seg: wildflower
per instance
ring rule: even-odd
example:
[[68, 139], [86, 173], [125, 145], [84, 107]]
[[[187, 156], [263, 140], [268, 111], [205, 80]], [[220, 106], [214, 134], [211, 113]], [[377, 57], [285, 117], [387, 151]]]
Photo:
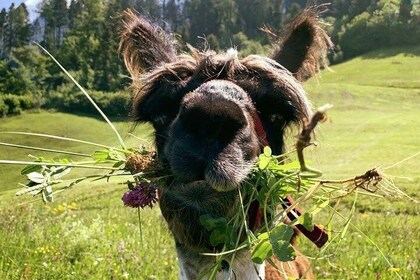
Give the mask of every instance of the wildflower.
[[365, 213], [361, 215], [362, 219], [368, 219], [369, 217], [369, 215]]
[[77, 209], [77, 204], [74, 202], [71, 203], [71, 204], [67, 206], [68, 209], [73, 210], [77, 210], [78, 208]]
[[400, 268], [396, 267], [391, 267], [390, 266], [389, 271], [394, 272], [399, 272], [400, 270]]
[[134, 189], [128, 191], [123, 195], [122, 199], [124, 203], [124, 205], [135, 208], [149, 206], [151, 209], [154, 203], [158, 202], [157, 201], [157, 188], [154, 186], [138, 184]]

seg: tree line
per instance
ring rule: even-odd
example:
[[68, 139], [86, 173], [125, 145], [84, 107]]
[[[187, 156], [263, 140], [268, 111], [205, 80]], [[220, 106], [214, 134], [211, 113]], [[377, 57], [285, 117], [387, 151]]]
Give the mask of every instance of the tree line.
[[[269, 49], [270, 39], [260, 28], [265, 27], [277, 32], [309, 4], [331, 3], [322, 15], [325, 26], [336, 45], [336, 49], [330, 60], [334, 63], [376, 49], [401, 45], [418, 44], [420, 15], [420, 5], [418, 1], [406, 0], [341, 0], [319, 1], [293, 0], [107, 0], [72, 0], [68, 5], [67, 0], [43, 0], [38, 7], [38, 18], [30, 23], [28, 10], [24, 3], [0, 10], [0, 115], [14, 114], [29, 107], [57, 107], [66, 111], [81, 111], [83, 107], [75, 98], [77, 90], [66, 78], [56, 65], [30, 42], [37, 42], [49, 50], [78, 81], [84, 87], [95, 92], [95, 99], [105, 107], [114, 104], [126, 105], [121, 100], [128, 95], [121, 93], [129, 83], [123, 64], [117, 53], [119, 39], [120, 13], [129, 7], [147, 16], [165, 29], [174, 33], [185, 42], [195, 46], [206, 45], [215, 50], [237, 47], [243, 56], [252, 53], [264, 54]], [[110, 112], [119, 112], [114, 108], [108, 108]], [[117, 108], [124, 112], [124, 108]]]

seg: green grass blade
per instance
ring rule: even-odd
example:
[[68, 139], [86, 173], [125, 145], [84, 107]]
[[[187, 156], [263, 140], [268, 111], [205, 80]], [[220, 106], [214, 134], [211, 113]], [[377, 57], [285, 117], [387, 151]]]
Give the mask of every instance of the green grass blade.
[[3, 146], [17, 148], [21, 149], [25, 149], [41, 151], [56, 153], [62, 154], [79, 156], [84, 157], [92, 157], [88, 154], [85, 154], [81, 153], [73, 152], [58, 150], [32, 146], [20, 145], [10, 143], [0, 142], [0, 145]]
[[88, 99], [95, 108], [112, 129], [116, 135], [120, 143], [122, 149], [126, 149], [126, 147], [122, 138], [119, 133], [115, 127], [108, 118], [94, 101], [86, 91], [71, 75], [55, 58], [55, 57], [39, 44], [35, 42], [35, 44], [43, 50], [61, 69], [70, 79], [82, 92]]
[[346, 221], [343, 229], [340, 234], [340, 239], [343, 239], [345, 235], [347, 232], [349, 226], [351, 222], [351, 220], [355, 212], [356, 206], [358, 190], [354, 193], [356, 194], [354, 199], [350, 213]]
[[119, 149], [108, 146], [101, 144], [83, 140], [73, 138], [57, 136], [55, 135], [37, 133], [25, 132], [18, 132], [12, 131], [10, 132], [0, 132], [0, 134], [11, 134], [20, 135], [33, 136], [49, 138], [54, 139], [67, 141], [74, 142], [91, 145], [94, 146], [109, 149], [114, 149], [120, 152], [125, 153], [130, 153], [130, 152], [124, 149]]
[[[367, 241], [373, 245], [378, 251], [389, 266], [389, 268], [393, 268], [394, 266], [385, 254], [379, 247], [371, 238], [355, 225], [350, 221], [348, 224], [353, 228], [360, 234], [364, 237], [365, 237]], [[346, 220], [346, 217], [345, 217], [340, 213], [337, 211], [333, 209], [338, 216], [344, 220]], [[393, 270], [392, 269], [393, 274], [394, 272], [398, 278], [399, 279], [403, 279], [399, 273], [397, 271]]]
[[50, 166], [64, 166], [78, 168], [95, 169], [112, 170], [116, 171], [122, 169], [112, 167], [100, 166], [90, 165], [78, 164], [66, 163], [68, 164], [60, 163], [40, 162], [17, 161], [12, 160], [0, 160], [0, 164], [22, 165], [29, 165]]

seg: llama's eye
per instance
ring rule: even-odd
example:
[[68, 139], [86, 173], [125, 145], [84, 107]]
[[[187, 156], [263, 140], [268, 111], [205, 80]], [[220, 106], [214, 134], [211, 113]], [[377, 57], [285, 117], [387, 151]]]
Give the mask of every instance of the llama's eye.
[[270, 122], [275, 123], [282, 124], [284, 121], [284, 117], [282, 115], [278, 114], [273, 114], [269, 116], [269, 118]]
[[168, 121], [168, 117], [165, 115], [161, 115], [156, 117], [152, 121], [154, 125], [159, 127], [164, 126], [167, 122]]

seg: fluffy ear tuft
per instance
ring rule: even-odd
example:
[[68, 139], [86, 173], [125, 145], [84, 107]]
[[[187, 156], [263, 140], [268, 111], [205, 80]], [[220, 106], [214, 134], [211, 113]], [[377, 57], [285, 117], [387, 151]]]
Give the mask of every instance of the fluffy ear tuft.
[[135, 14], [132, 10], [127, 10], [122, 15], [124, 23], [119, 49], [120, 53], [122, 53], [127, 68], [134, 80], [138, 75], [150, 70], [160, 64], [171, 62], [175, 59], [176, 55], [175, 41], [173, 37], [165, 32], [163, 29], [158, 26], [153, 24], [144, 18]]
[[325, 66], [327, 64], [326, 57], [328, 50], [332, 48], [333, 44], [327, 34], [320, 26], [318, 19], [320, 12], [317, 6], [305, 9], [287, 28], [283, 37], [279, 42], [277, 47], [271, 57], [272, 58], [294, 74], [294, 75], [299, 81], [303, 81], [314, 75], [319, 71], [321, 66]]

